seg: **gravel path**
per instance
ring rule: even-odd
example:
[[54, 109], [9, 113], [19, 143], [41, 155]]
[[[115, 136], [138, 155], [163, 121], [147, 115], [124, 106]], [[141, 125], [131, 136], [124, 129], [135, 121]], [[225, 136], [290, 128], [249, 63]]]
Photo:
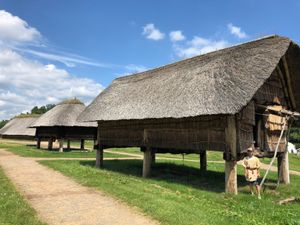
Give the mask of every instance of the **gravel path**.
[[41, 219], [51, 225], [113, 225], [117, 224], [128, 225], [142, 224], [144, 225], [157, 224], [159, 223], [143, 215], [135, 208], [131, 208], [124, 203], [112, 198], [97, 190], [80, 185], [71, 179], [51, 169], [37, 163], [36, 159], [21, 157], [4, 150], [0, 150], [0, 165], [4, 170], [6, 174], [16, 186], [18, 190], [22, 193], [32, 206], [38, 213]]

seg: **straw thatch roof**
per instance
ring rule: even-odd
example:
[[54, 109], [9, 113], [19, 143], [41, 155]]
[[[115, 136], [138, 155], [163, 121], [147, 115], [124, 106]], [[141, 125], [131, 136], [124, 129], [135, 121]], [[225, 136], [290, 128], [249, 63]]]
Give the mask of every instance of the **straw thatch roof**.
[[[299, 46], [293, 43], [290, 39], [277, 36], [272, 36], [195, 57], [134, 75], [118, 78], [92, 102], [81, 115], [79, 119], [83, 121], [120, 120], [163, 118], [176, 118], [193, 117], [202, 115], [235, 114], [247, 105], [257, 91], [271, 75], [280, 60], [292, 46], [294, 56], [290, 60], [296, 57], [298, 63], [300, 58]], [[299, 81], [299, 69], [297, 73], [293, 70], [295, 81]], [[300, 95], [296, 92], [297, 100], [297, 109], [299, 109], [300, 103]]]
[[73, 99], [69, 100], [66, 100], [58, 104], [53, 108], [44, 114], [33, 124], [32, 123], [32, 127], [52, 127], [56, 126], [71, 127], [96, 127], [98, 123], [92, 122], [78, 122], [77, 119], [80, 113], [85, 109], [85, 105], [77, 99]]
[[36, 129], [34, 128], [30, 128], [33, 123], [39, 118], [37, 117], [16, 117], [11, 120], [1, 129], [0, 130], [0, 135], [3, 136], [27, 136], [34, 137], [35, 135]]

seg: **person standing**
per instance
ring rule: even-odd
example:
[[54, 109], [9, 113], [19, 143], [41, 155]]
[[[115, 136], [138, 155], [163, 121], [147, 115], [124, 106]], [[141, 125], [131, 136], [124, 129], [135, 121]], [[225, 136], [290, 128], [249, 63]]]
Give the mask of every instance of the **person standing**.
[[256, 191], [258, 199], [261, 199], [260, 190], [259, 180], [260, 174], [259, 170], [260, 168], [260, 164], [261, 164], [259, 159], [253, 155], [253, 148], [251, 147], [247, 149], [247, 156], [244, 158], [243, 163], [244, 170], [245, 174], [245, 177], [249, 184], [250, 190], [252, 195], [254, 195], [254, 186], [256, 187]]

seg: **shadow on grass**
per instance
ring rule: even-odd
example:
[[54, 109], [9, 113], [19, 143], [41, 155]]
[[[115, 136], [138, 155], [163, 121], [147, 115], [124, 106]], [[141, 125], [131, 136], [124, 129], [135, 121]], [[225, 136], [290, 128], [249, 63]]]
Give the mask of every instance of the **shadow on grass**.
[[[43, 148], [38, 149], [37, 150], [36, 145], [26, 145], [26, 146], [31, 148], [31, 149], [28, 149], [30, 150], [34, 150], [46, 152], [59, 152], [59, 148], [51, 148], [53, 149]], [[72, 148], [65, 148], [64, 147], [63, 152], [88, 152], [90, 151], [86, 149]], [[32, 148], [34, 148], [36, 149], [32, 149]]]
[[[170, 163], [157, 163], [152, 166], [151, 176], [146, 179], [151, 179], [159, 181], [164, 181], [166, 182], [180, 184], [199, 189], [212, 192], [217, 192], [219, 193], [224, 192], [224, 183], [225, 177], [224, 172], [210, 171], [200, 172], [200, 170], [196, 168], [185, 165], [181, 165]], [[103, 169], [123, 174], [132, 176], [141, 177], [142, 171], [142, 160], [126, 160], [120, 161], [112, 160], [110, 161], [106, 161]], [[238, 175], [238, 186], [247, 186], [244, 176]], [[95, 161], [80, 161], [80, 164], [84, 166], [95, 167]]]

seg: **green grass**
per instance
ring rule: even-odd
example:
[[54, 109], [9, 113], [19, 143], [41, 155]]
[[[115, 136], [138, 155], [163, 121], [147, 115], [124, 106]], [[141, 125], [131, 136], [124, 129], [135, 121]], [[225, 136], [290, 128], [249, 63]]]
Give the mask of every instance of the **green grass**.
[[[180, 159], [185, 160], [183, 159], [192, 160], [199, 160], [199, 155], [197, 154], [183, 154], [185, 155], [179, 154], [172, 154], [168, 153], [164, 154], [157, 153], [156, 156], [158, 157], [169, 158]], [[223, 159], [223, 154], [222, 152], [212, 151], [207, 151], [207, 160], [210, 161], [222, 161]], [[116, 148], [108, 149], [111, 151], [128, 153], [142, 155], [143, 153], [139, 150], [141, 149], [137, 148], [131, 147], [133, 148]]]
[[275, 191], [276, 177], [276, 173], [271, 172], [267, 182], [267, 187], [263, 195], [263, 199], [259, 200], [249, 194], [247, 185], [244, 180], [243, 174], [243, 170], [239, 165], [238, 170], [239, 196], [233, 196], [224, 194], [224, 165], [216, 163], [208, 163], [208, 172], [199, 173], [199, 163], [195, 162], [186, 162], [171, 160], [158, 160], [153, 168], [151, 177], [147, 179], [141, 178], [142, 168], [142, 160], [127, 160], [125, 161], [105, 161], [105, 168], [101, 170], [94, 168], [94, 161], [69, 161], [65, 162], [53, 161], [43, 161], [41, 163], [59, 171], [68, 176], [72, 177], [80, 183], [88, 186], [98, 188], [106, 193], [124, 201], [133, 206], [140, 208], [145, 214], [149, 215], [158, 220], [163, 224], [181, 225], [209, 224], [300, 224], [300, 203], [294, 203], [287, 205], [279, 206], [276, 202], [281, 199], [291, 196], [300, 196], [300, 177], [295, 176], [291, 176], [291, 185], [281, 185]]
[[16, 190], [12, 184], [4, 174], [2, 169], [0, 167], [0, 224], [3, 225], [41, 225], [46, 223], [40, 222], [37, 216], [35, 211], [28, 205], [22, 197]]
[[[0, 143], [0, 148], [2, 148], [19, 155], [25, 157], [31, 157], [52, 158], [95, 158], [96, 153], [94, 152], [96, 151], [80, 151], [76, 150], [70, 151], [61, 152], [55, 151], [51, 151], [43, 149], [38, 149], [34, 146], [29, 146], [25, 144], [19, 143]], [[109, 153], [105, 152], [107, 153], [104, 153], [104, 157], [109, 158], [120, 158], [125, 157], [127, 156]]]
[[[299, 171], [300, 173], [300, 156], [298, 156], [294, 154], [289, 154], [289, 166], [290, 170]], [[265, 159], [261, 159], [261, 163], [262, 162], [266, 164], [269, 164], [271, 162], [271, 158], [263, 158]], [[273, 166], [277, 166], [277, 160], [276, 158], [273, 164]]]

